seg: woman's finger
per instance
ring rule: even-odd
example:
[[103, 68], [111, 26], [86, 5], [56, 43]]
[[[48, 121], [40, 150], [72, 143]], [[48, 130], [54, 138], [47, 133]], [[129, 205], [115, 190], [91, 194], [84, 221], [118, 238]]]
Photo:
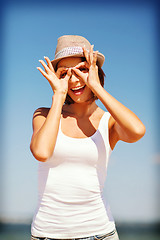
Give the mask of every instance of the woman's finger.
[[86, 62], [84, 62], [86, 67], [89, 69], [89, 63], [85, 61]]
[[50, 70], [53, 70], [51, 71], [55, 73], [55, 71], [51, 62], [49, 58], [45, 56], [44, 57], [44, 58], [46, 61]]
[[50, 71], [50, 70], [48, 66], [47, 66], [43, 60], [39, 60], [39, 61], [42, 65], [47, 73], [48, 72]]
[[90, 55], [89, 53], [90, 59], [90, 64], [94, 63], [93, 62], [93, 49], [94, 45], [91, 45], [90, 50]]
[[89, 56], [88, 52], [85, 47], [84, 45], [83, 49], [84, 55], [86, 59], [87, 62], [89, 62]]
[[68, 81], [70, 79], [71, 75], [71, 69], [69, 68], [66, 75], [63, 79], [63, 80], [67, 80]]
[[39, 67], [37, 67], [37, 68], [46, 79], [48, 79], [48, 74], [45, 72]]
[[84, 73], [78, 69], [76, 68], [72, 68], [72, 69], [77, 75], [78, 76], [84, 80], [86, 80], [86, 73]]
[[93, 54], [93, 65], [95, 66], [97, 61], [97, 57], [98, 51], [95, 51]]
[[61, 79], [66, 80], [68, 81], [70, 79], [72, 72], [71, 74], [71, 69], [68, 69], [66, 76], [63, 78]]
[[83, 62], [81, 62], [74, 67], [76, 68], [85, 67], [89, 68], [89, 64], [85, 61]]

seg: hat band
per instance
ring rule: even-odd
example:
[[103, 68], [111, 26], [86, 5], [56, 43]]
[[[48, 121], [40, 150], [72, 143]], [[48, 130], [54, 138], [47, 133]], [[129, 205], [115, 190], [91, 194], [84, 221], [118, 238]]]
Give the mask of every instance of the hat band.
[[75, 47], [70, 47], [64, 48], [61, 50], [56, 54], [55, 55], [55, 59], [61, 58], [69, 55], [75, 55], [73, 54], [83, 53], [83, 51], [82, 47], [74, 46]]

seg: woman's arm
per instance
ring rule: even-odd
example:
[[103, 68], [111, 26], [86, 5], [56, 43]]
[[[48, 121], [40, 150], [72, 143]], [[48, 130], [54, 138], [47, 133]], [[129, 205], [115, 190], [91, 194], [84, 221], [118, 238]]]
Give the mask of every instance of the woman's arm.
[[131, 143], [137, 141], [144, 136], [146, 130], [144, 125], [138, 117], [129, 109], [117, 100], [111, 95], [99, 84], [97, 84], [92, 90], [94, 93], [100, 100], [104, 105], [111, 115], [110, 126], [110, 132], [112, 136], [109, 137], [114, 141], [115, 146], [116, 142], [120, 140]]
[[37, 68], [42, 74], [49, 82], [51, 86], [54, 93], [53, 97], [52, 98], [52, 103], [51, 107], [49, 111], [48, 110], [43, 108], [39, 109], [36, 110], [33, 116], [33, 133], [30, 145], [30, 149], [36, 159], [40, 161], [46, 161], [53, 153], [56, 142], [59, 126], [60, 119], [63, 105], [65, 100], [68, 89], [68, 81], [71, 75], [71, 70], [67, 70], [67, 75], [62, 79], [58, 79], [49, 59], [46, 56], [45, 58], [48, 64], [48, 67], [42, 60], [40, 61], [43, 66], [45, 70], [45, 73], [41, 68]]
[[[73, 70], [83, 79], [86, 84], [92, 91], [100, 100], [104, 105], [111, 115], [111, 118], [109, 122], [110, 141], [112, 142], [112, 150], [115, 145], [117, 141], [121, 140], [127, 142], [135, 142], [142, 138], [145, 133], [146, 130], [144, 125], [138, 117], [129, 109], [122, 104], [112, 96], [101, 86], [98, 74], [98, 66], [96, 65], [97, 59], [97, 52], [93, 53], [93, 46], [92, 44], [89, 54], [86, 50], [84, 46], [84, 54], [87, 61], [80, 64], [75, 68]], [[83, 65], [89, 69], [89, 70], [88, 74], [81, 72], [78, 68], [82, 65]]]
[[57, 137], [62, 108], [64, 101], [64, 97], [59, 94], [54, 94], [52, 98], [52, 103], [51, 107], [49, 111], [46, 109], [41, 108], [36, 110], [33, 116], [33, 133], [30, 146], [30, 149], [33, 155], [37, 160], [42, 161], [46, 161], [52, 154], [53, 153]]

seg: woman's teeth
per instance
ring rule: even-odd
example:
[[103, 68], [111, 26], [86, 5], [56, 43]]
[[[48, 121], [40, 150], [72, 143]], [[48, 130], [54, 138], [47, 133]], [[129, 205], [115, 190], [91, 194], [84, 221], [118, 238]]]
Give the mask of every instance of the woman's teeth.
[[72, 91], [79, 90], [85, 87], [85, 84], [84, 86], [76, 87], [71, 89]]
[[74, 94], [78, 96], [82, 94], [83, 94], [84, 90], [86, 85], [83, 86], [75, 87], [71, 89]]

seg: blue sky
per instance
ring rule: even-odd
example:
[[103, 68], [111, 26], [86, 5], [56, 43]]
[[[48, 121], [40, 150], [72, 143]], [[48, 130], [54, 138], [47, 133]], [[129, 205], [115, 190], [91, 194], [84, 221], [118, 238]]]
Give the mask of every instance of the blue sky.
[[[159, 217], [157, 210], [158, 205], [157, 194], [157, 182], [156, 169], [159, 165], [156, 160], [159, 156], [156, 146], [156, 90], [157, 72], [156, 35], [156, 20], [154, 8], [150, 5], [101, 5], [95, 4], [83, 6], [62, 3], [62, 5], [48, 4], [32, 5], [28, 4], [6, 4], [3, 15], [3, 120], [2, 181], [2, 201], [0, 215], [2, 219], [31, 219], [36, 206], [37, 196], [37, 169], [38, 163], [30, 153], [29, 146], [32, 133], [32, 115], [35, 109], [42, 106], [50, 107], [52, 92], [48, 83], [35, 67], [40, 66], [38, 60], [46, 56], [53, 60], [58, 37], [67, 34], [75, 34], [84, 36], [93, 44], [95, 49], [103, 53], [106, 58], [103, 69], [106, 74], [105, 89], [118, 100], [137, 114], [147, 128], [146, 135], [140, 141], [131, 144], [119, 142], [111, 156], [105, 188], [105, 193], [109, 200], [111, 210], [116, 221], [156, 221]], [[98, 105], [104, 108], [99, 101]]]

